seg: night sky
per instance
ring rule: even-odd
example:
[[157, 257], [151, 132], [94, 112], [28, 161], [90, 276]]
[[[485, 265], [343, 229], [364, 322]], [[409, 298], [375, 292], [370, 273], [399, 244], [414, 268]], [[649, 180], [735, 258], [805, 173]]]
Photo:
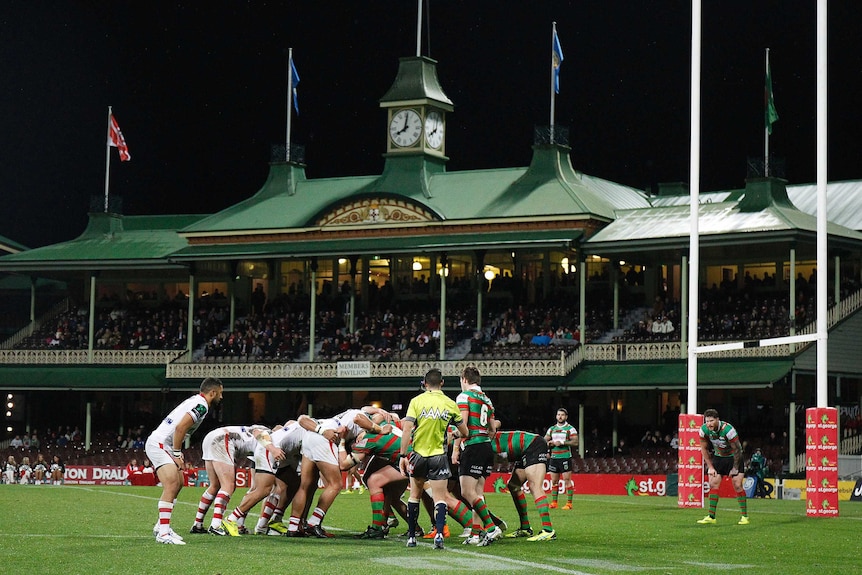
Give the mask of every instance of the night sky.
[[[32, 248], [69, 239], [83, 232], [91, 196], [104, 195], [106, 115], [111, 104], [133, 158], [122, 165], [112, 149], [111, 195], [122, 196], [125, 214], [213, 213], [255, 193], [267, 178], [270, 147], [285, 140], [286, 50], [292, 46], [299, 75], [299, 116], [293, 118], [292, 142], [305, 146], [308, 178], [378, 174], [386, 147], [386, 115], [378, 104], [395, 77], [399, 57], [416, 55], [416, 1], [376, 0], [365, 2], [56, 2], [7, 0], [0, 9], [0, 194], [0, 234]], [[549, 124], [550, 25], [555, 20], [565, 56], [556, 106], [556, 124], [569, 127], [573, 164], [579, 171], [643, 189], [661, 182], [689, 180], [690, 2], [676, 0], [536, 1], [427, 1], [430, 14], [421, 52], [437, 60], [439, 79], [456, 110], [448, 116], [448, 170], [525, 166], [530, 163], [533, 126]], [[746, 159], [763, 153], [764, 48], [769, 47], [778, 120], [770, 141], [771, 152], [786, 159], [786, 177], [792, 184], [816, 181], [816, 1], [726, 0], [703, 3], [702, 108], [702, 191], [744, 186]], [[862, 179], [859, 132], [862, 127], [862, 3], [857, 0], [829, 1], [829, 179]]]

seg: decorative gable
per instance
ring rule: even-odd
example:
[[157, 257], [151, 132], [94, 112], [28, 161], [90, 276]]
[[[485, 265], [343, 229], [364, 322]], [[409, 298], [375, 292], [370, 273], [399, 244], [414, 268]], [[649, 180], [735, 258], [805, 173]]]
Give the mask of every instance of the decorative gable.
[[432, 214], [420, 206], [405, 201], [387, 197], [372, 197], [350, 202], [337, 207], [317, 220], [316, 225], [322, 227], [348, 225], [363, 225], [389, 223], [413, 223], [438, 221]]

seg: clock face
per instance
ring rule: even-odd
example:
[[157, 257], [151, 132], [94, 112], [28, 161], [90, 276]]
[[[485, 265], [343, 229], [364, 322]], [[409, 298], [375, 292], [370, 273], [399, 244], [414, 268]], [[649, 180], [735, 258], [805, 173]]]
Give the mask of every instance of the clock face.
[[432, 148], [440, 148], [443, 141], [444, 131], [444, 124], [442, 116], [438, 111], [430, 111], [426, 116], [424, 127], [426, 142]]
[[417, 112], [411, 109], [403, 109], [394, 114], [391, 121], [389, 129], [391, 141], [397, 146], [402, 147], [408, 147], [414, 145], [419, 139], [422, 133], [422, 122], [420, 117]]

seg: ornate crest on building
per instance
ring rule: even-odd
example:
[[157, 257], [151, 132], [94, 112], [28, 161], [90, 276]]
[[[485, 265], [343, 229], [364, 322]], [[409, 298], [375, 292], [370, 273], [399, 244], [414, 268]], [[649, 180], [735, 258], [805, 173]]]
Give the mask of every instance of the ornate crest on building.
[[389, 223], [412, 223], [437, 220], [431, 213], [420, 206], [393, 198], [366, 198], [341, 205], [318, 219], [317, 226], [352, 225], [363, 225]]

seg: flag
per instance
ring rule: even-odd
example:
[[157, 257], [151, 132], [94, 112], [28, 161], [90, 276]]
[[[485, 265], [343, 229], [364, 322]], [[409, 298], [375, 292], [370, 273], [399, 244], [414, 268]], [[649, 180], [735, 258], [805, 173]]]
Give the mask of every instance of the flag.
[[777, 121], [779, 117], [775, 106], [772, 87], [771, 74], [771, 68], [767, 60], [764, 98], [765, 100], [765, 127], [769, 135], [772, 134], [772, 124]]
[[292, 56], [290, 60], [291, 76], [291, 86], [293, 97], [293, 104], [296, 111], [297, 115], [299, 115], [298, 101], [297, 96], [297, 86], [300, 81], [300, 78], [297, 71], [293, 61]]
[[110, 119], [109, 136], [108, 145], [117, 148], [120, 156], [120, 161], [129, 161], [131, 158], [128, 147], [118, 124], [112, 113]]
[[556, 30], [554, 30], [553, 39], [552, 62], [554, 73], [554, 87], [555, 93], [559, 94], [559, 77], [560, 67], [563, 60], [563, 54], [560, 42]]

